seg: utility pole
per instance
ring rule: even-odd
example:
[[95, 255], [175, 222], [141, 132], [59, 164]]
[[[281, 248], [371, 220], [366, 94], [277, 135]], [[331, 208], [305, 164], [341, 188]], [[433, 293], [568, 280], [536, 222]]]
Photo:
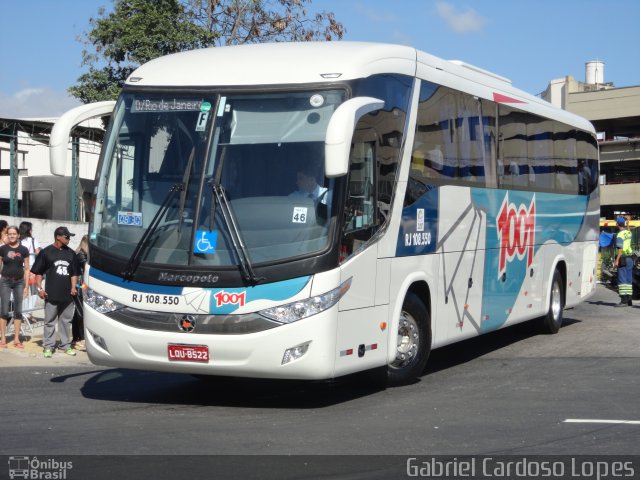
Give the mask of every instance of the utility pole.
[[10, 140], [10, 194], [9, 215], [16, 218], [18, 215], [17, 201], [18, 189], [18, 171], [17, 166], [18, 144], [18, 138], [16, 125], [14, 124]]
[[71, 188], [71, 221], [78, 221], [78, 192], [81, 190], [78, 188], [79, 178], [79, 136], [72, 136], [72, 165]]

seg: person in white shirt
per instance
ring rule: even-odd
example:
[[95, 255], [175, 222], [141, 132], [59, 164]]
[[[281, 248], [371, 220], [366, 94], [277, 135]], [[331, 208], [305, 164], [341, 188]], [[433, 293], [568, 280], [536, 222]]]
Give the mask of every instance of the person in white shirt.
[[[36, 255], [40, 252], [41, 246], [37, 240], [33, 237], [32, 232], [33, 226], [31, 222], [24, 221], [19, 224], [19, 232], [20, 242], [29, 252], [29, 266], [34, 264]], [[23, 311], [27, 311], [22, 315], [30, 320], [32, 317], [32, 311], [35, 307], [38, 297], [38, 293], [35, 287], [35, 282], [30, 281], [28, 296], [23, 301]], [[30, 279], [35, 280], [35, 275], [31, 274]]]
[[326, 194], [328, 189], [319, 185], [311, 167], [306, 167], [297, 172], [296, 180], [297, 190], [291, 193], [289, 196], [296, 197], [306, 197], [314, 200], [326, 205], [327, 201]]

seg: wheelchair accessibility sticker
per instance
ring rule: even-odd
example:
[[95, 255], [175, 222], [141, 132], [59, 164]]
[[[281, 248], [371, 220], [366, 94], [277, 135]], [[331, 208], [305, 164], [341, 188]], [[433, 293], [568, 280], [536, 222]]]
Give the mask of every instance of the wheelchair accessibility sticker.
[[215, 253], [216, 248], [217, 236], [218, 231], [197, 230], [195, 239], [194, 244], [194, 253], [198, 253], [211, 254]]

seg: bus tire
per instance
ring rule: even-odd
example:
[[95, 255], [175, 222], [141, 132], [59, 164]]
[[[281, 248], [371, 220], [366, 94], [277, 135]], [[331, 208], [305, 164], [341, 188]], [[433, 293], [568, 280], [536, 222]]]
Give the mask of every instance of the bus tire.
[[431, 350], [431, 339], [430, 316], [423, 302], [413, 292], [408, 292], [404, 300], [400, 316], [397, 334], [396, 358], [386, 366], [371, 371], [372, 378], [379, 387], [390, 387], [404, 385], [415, 382], [424, 370]]
[[550, 334], [556, 334], [559, 330], [563, 321], [563, 312], [565, 301], [563, 280], [560, 272], [556, 269], [554, 273], [551, 285], [549, 297], [549, 308], [547, 314], [541, 318], [540, 326], [543, 333]]

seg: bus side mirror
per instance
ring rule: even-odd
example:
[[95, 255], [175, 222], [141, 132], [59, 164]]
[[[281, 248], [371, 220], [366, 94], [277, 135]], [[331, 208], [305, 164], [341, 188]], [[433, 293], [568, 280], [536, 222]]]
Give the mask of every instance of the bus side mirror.
[[50, 148], [50, 167], [53, 175], [64, 176], [66, 171], [67, 155], [70, 133], [73, 128], [80, 123], [86, 120], [112, 113], [116, 102], [114, 101], [103, 101], [82, 105], [66, 112], [56, 121], [51, 132], [49, 144]]
[[348, 170], [350, 150], [354, 129], [359, 119], [364, 115], [373, 111], [381, 109], [384, 105], [384, 101], [371, 97], [357, 97], [348, 100], [338, 107], [329, 121], [325, 139], [325, 175], [329, 178], [342, 176], [347, 174]]

